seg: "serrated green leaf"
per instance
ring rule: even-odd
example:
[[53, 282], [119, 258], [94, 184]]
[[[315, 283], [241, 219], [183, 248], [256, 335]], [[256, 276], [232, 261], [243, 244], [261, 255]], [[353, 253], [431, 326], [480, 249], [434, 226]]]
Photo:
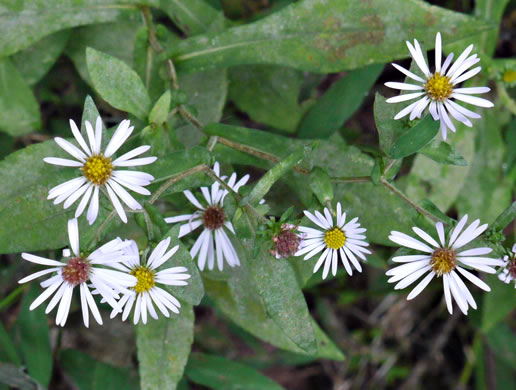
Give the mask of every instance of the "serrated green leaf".
[[93, 84], [98, 93], [110, 104], [114, 107], [127, 112], [131, 113], [140, 119], [146, 119], [149, 112], [151, 104], [149, 96], [142, 81], [136, 72], [126, 64], [120, 60], [107, 54], [98, 51], [92, 48], [86, 48], [86, 60], [89, 74]]
[[290, 68], [264, 65], [256, 65], [254, 66], [242, 66], [230, 68], [229, 73], [230, 84], [229, 97], [239, 109], [245, 112], [254, 120], [287, 132], [294, 132], [304, 112], [303, 108], [299, 105], [298, 100], [303, 79], [300, 72]]
[[167, 121], [168, 114], [170, 109], [171, 95], [170, 90], [167, 90], [158, 100], [155, 104], [151, 111], [149, 115], [149, 121], [157, 125], [160, 125]]
[[188, 304], [182, 304], [179, 315], [172, 313], [170, 318], [161, 317], [158, 321], [152, 319], [146, 324], [138, 324], [136, 341], [137, 345], [140, 377], [142, 390], [166, 389], [175, 390], [179, 381], [183, 375], [183, 371], [189, 356], [194, 336], [194, 315], [192, 306]]
[[17, 331], [21, 346], [24, 362], [31, 377], [35, 379], [44, 386], [48, 386], [51, 378], [53, 361], [48, 324], [48, 320], [44, 310], [43, 305], [31, 311], [29, 307], [42, 291], [34, 284], [27, 292], [23, 299], [21, 311], [18, 318], [17, 325]]
[[310, 187], [314, 193], [321, 204], [325, 205], [333, 200], [333, 188], [330, 177], [327, 172], [323, 169], [319, 167], [315, 167], [310, 175]]
[[88, 72], [86, 58], [86, 48], [90, 47], [114, 57], [124, 62], [131, 67], [133, 63], [133, 54], [135, 50], [135, 39], [138, 28], [141, 24], [139, 20], [132, 21], [128, 21], [120, 22], [97, 24], [77, 28], [73, 30], [73, 39], [70, 40], [66, 48], [65, 53], [73, 62], [82, 79], [93, 86]]
[[[407, 56], [406, 48], [402, 42], [415, 38], [433, 45], [436, 31], [440, 31], [446, 41], [457, 40], [492, 27], [480, 20], [418, 1], [394, 0], [373, 0], [362, 2], [348, 0], [340, 1], [306, 0], [288, 6], [269, 16], [253, 23], [232, 28], [220, 33], [195, 36], [168, 48], [163, 57], [172, 58], [179, 69], [193, 71], [214, 67], [225, 67], [243, 64], [270, 64], [285, 65], [298, 69], [326, 73], [354, 69], [373, 63], [384, 63]], [[426, 44], [427, 49], [434, 47]], [[394, 25], [396, 29], [387, 28]]]
[[34, 96], [31, 90], [9, 58], [0, 59], [0, 130], [12, 136], [20, 136], [32, 132], [39, 129], [41, 125], [41, 121], [39, 109], [39, 105]]
[[34, 85], [49, 71], [63, 51], [68, 42], [70, 34], [70, 30], [63, 30], [44, 38], [22, 51], [18, 52], [12, 56], [13, 63], [29, 86]]
[[200, 273], [195, 262], [192, 258], [188, 250], [178, 238], [180, 226], [180, 224], [177, 224], [172, 227], [163, 235], [163, 240], [170, 236], [171, 240], [169, 248], [179, 245], [179, 249], [173, 256], [172, 260], [168, 261], [163, 268], [168, 268], [172, 266], [182, 266], [188, 269], [187, 273], [191, 275], [187, 286], [164, 286], [172, 295], [192, 305], [199, 305], [204, 295], [204, 287]]
[[299, 286], [294, 272], [289, 263], [282, 259], [275, 259], [270, 256], [266, 248], [262, 246], [260, 253], [263, 254], [250, 263], [250, 270], [255, 284], [265, 306], [266, 312], [284, 333], [291, 340], [308, 354], [313, 355], [317, 354], [317, 345], [313, 329], [311, 325], [310, 314], [303, 294]]
[[399, 159], [413, 154], [419, 151], [433, 139], [437, 134], [439, 130], [439, 121], [434, 121], [430, 114], [428, 115], [413, 127], [399, 137], [394, 143], [389, 153], [390, 157], [394, 159]]
[[252, 368], [243, 364], [231, 361], [222, 357], [200, 353], [192, 353], [185, 371], [188, 378], [193, 382], [201, 385], [208, 386], [212, 389], [219, 390], [282, 390], [283, 387]]
[[435, 161], [442, 164], [446, 164], [463, 166], [467, 166], [467, 161], [449, 144], [443, 141], [436, 140], [434, 139], [428, 144], [419, 151], [421, 153]]
[[307, 113], [304, 117], [299, 127], [298, 132], [299, 137], [306, 138], [327, 138], [336, 131], [340, 129], [344, 124], [360, 106], [367, 95], [371, 87], [383, 69], [383, 64], [376, 64], [353, 71], [346, 75], [335, 83], [329, 89]]
[[8, 56], [33, 44], [42, 38], [57, 31], [72, 27], [97, 23], [102, 23], [139, 17], [139, 12], [136, 4], [154, 3], [150, 0], [34, 0], [36, 1], [12, 2], [3, 5], [0, 15], [0, 56]]
[[71, 349], [66, 349], [60, 352], [59, 359], [60, 366], [69, 376], [79, 389], [84, 390], [139, 390], [137, 375], [134, 370], [126, 368], [117, 367], [95, 360], [88, 355], [80, 351]]

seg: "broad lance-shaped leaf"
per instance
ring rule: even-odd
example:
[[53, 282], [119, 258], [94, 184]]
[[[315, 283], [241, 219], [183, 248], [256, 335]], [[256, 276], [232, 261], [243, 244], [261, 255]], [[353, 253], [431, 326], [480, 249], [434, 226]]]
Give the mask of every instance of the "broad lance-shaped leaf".
[[18, 318], [16, 327], [21, 344], [21, 349], [26, 367], [30, 376], [35, 379], [44, 386], [48, 386], [51, 378], [53, 362], [47, 315], [45, 314], [43, 305], [34, 310], [30, 310], [29, 307], [34, 300], [38, 297], [41, 291], [38, 285], [33, 284], [23, 299], [22, 309]]
[[481, 327], [482, 331], [487, 333], [489, 331], [497, 324], [505, 319], [516, 307], [516, 299], [514, 299], [514, 294], [515, 290], [513, 282], [506, 284], [498, 279], [497, 275], [489, 275], [488, 278], [487, 283], [491, 288], [491, 292], [484, 295], [483, 300], [482, 323]]
[[310, 175], [310, 187], [317, 198], [322, 205], [326, 205], [327, 203], [332, 201], [334, 196], [333, 191], [331, 180], [327, 172], [323, 169], [319, 167], [315, 167]]
[[434, 121], [430, 114], [428, 115], [412, 128], [398, 138], [393, 145], [389, 154], [392, 159], [399, 159], [408, 156], [417, 152], [430, 142], [436, 135], [439, 129], [439, 121]]
[[428, 157], [437, 162], [443, 164], [466, 166], [467, 164], [466, 160], [449, 144], [445, 142], [434, 139], [428, 144], [418, 152]]
[[190, 358], [186, 367], [185, 373], [189, 380], [195, 383], [206, 386], [215, 390], [241, 390], [245, 388], [247, 390], [283, 390], [283, 387], [278, 384], [257, 371], [253, 368], [243, 364], [232, 361], [222, 357], [195, 352], [191, 354]]
[[271, 169], [258, 181], [249, 195], [249, 203], [253, 206], [257, 205], [260, 201], [268, 192], [274, 183], [279, 180], [282, 176], [303, 160], [312, 149], [303, 146], [293, 153], [281, 161]]
[[354, 71], [347, 74], [331, 86], [330, 88], [308, 112], [303, 119], [299, 127], [298, 133], [299, 137], [306, 138], [327, 138], [341, 127], [353, 114], [360, 106], [367, 96], [370, 89], [383, 69], [383, 64], [378, 65], [374, 64]]
[[0, 130], [12, 136], [21, 136], [39, 129], [41, 125], [39, 106], [31, 90], [9, 58], [0, 59]]
[[162, 316], [157, 320], [150, 318], [146, 324], [138, 324], [137, 329], [137, 335], [136, 339], [138, 354], [139, 368], [142, 390], [166, 389], [174, 390], [183, 375], [183, 371], [188, 360], [194, 336], [194, 313], [191, 305], [183, 303], [179, 314], [171, 313], [171, 317], [167, 318]]
[[395, 140], [402, 134], [409, 129], [404, 125], [404, 121], [394, 119], [395, 115], [402, 109], [398, 105], [386, 103], [386, 98], [380, 94], [376, 93], [373, 107], [375, 123], [378, 132], [380, 148], [384, 153], [388, 154], [393, 146]]
[[60, 352], [59, 357], [59, 365], [71, 379], [78, 389], [85, 390], [139, 390], [137, 372], [131, 369], [118, 367], [98, 361], [86, 354], [78, 350], [67, 349]]
[[249, 267], [258, 291], [264, 303], [267, 313], [289, 339], [311, 356], [317, 354], [317, 344], [311, 322], [310, 314], [303, 294], [298, 284], [295, 273], [290, 264], [282, 259], [275, 259], [268, 252], [267, 247], [263, 246], [260, 250], [261, 256], [250, 262]]
[[516, 217], [516, 201], [514, 201], [511, 205], [500, 214], [490, 227], [490, 229], [494, 231], [498, 230], [500, 231], [506, 228]]
[[150, 99], [143, 83], [138, 74], [122, 61], [107, 54], [98, 51], [92, 48], [86, 48], [86, 58], [89, 74], [95, 88], [102, 98], [114, 107], [132, 114], [141, 119], [146, 119], [151, 107]]
[[210, 6], [206, 0], [190, 0], [186, 1], [182, 0], [160, 0], [160, 7], [174, 22], [185, 34], [189, 36], [209, 31], [213, 28], [213, 25], [222, 25], [224, 22], [224, 17], [222, 11], [219, 11]]
[[179, 69], [196, 71], [212, 67], [226, 67], [243, 64], [269, 64], [284, 65], [303, 70], [326, 73], [353, 69], [374, 63], [385, 63], [408, 55], [404, 41], [416, 38], [425, 42], [425, 49], [432, 49], [436, 31], [440, 31], [446, 42], [460, 39], [493, 27], [484, 22], [466, 15], [454, 12], [416, 0], [373, 0], [365, 1], [343, 0], [304, 0], [290, 5], [263, 19], [247, 25], [235, 27], [219, 33], [210, 33], [193, 37], [175, 44], [167, 49], [163, 57], [172, 58]]
[[156, 5], [156, 0], [37, 0], [32, 1], [21, 1], [3, 2], [0, 14], [0, 56], [8, 56], [31, 45], [46, 36], [63, 29], [89, 24], [102, 23], [119, 20], [126, 20], [139, 17], [138, 4]]

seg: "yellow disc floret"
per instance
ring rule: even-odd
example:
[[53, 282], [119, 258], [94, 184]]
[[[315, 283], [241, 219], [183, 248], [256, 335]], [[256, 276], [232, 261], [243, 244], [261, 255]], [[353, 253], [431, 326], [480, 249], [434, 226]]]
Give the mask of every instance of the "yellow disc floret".
[[82, 169], [84, 175], [88, 181], [99, 186], [105, 183], [111, 176], [113, 169], [111, 158], [103, 156], [101, 153], [97, 155], [93, 155], [88, 158], [86, 162], [81, 169]]
[[154, 276], [155, 276], [154, 272], [146, 267], [142, 266], [135, 268], [131, 270], [130, 274], [137, 278], [137, 284], [133, 288], [136, 293], [142, 293], [148, 291], [155, 286]]
[[442, 101], [450, 97], [453, 90], [453, 86], [451, 82], [449, 77], [441, 75], [438, 71], [429, 78], [424, 87], [428, 95], [432, 100], [437, 101]]
[[435, 273], [439, 276], [450, 273], [455, 268], [456, 264], [456, 254], [453, 250], [440, 248], [434, 251], [431, 257], [430, 265]]
[[324, 240], [327, 246], [328, 247], [332, 249], [338, 249], [344, 246], [346, 239], [344, 232], [337, 227], [335, 227], [331, 229], [326, 231], [324, 236]]
[[516, 71], [512, 70], [508, 70], [503, 73], [503, 81], [507, 83], [512, 83], [516, 81]]

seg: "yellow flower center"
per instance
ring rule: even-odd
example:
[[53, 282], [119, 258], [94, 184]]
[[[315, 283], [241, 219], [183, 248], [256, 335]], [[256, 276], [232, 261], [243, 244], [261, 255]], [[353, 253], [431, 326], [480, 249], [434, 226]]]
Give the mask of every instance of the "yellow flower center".
[[142, 293], [148, 291], [155, 286], [154, 276], [154, 272], [146, 267], [142, 266], [130, 270], [132, 271], [129, 273], [137, 278], [137, 284], [133, 288], [136, 293]]
[[89, 182], [93, 183], [99, 186], [105, 183], [111, 176], [113, 170], [112, 159], [101, 154], [90, 156], [85, 163], [82, 168], [83, 174]]
[[456, 253], [452, 250], [439, 248], [434, 251], [431, 258], [430, 264], [434, 272], [439, 276], [445, 273], [447, 274], [451, 272], [455, 268], [456, 264]]
[[335, 227], [325, 232], [324, 240], [327, 246], [328, 247], [332, 249], [338, 249], [344, 246], [346, 239], [344, 232], [337, 227]]
[[438, 71], [429, 78], [424, 87], [427, 93], [432, 100], [437, 101], [442, 101], [450, 97], [453, 90], [453, 86], [451, 82], [449, 77], [442, 76]]
[[503, 73], [503, 81], [507, 83], [511, 83], [515, 81], [516, 81], [516, 71], [512, 70], [508, 70]]

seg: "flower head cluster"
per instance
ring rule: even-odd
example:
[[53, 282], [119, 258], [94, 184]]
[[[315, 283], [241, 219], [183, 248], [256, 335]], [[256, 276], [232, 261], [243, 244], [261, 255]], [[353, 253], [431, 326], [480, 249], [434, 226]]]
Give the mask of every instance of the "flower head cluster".
[[[182, 237], [203, 226], [203, 230], [195, 242], [190, 252], [192, 258], [198, 258], [198, 265], [201, 272], [208, 264], [208, 269], [213, 270], [216, 258], [218, 270], [223, 270], [224, 258], [230, 267], [240, 266], [239, 257], [226, 231], [230, 231], [235, 236], [235, 232], [232, 224], [227, 218], [223, 204], [228, 190], [219, 188], [221, 187], [219, 182], [215, 180], [210, 189], [207, 187], [201, 187], [202, 194], [206, 202], [206, 206], [202, 205], [191, 191], [188, 190], [184, 191], [184, 195], [198, 210], [191, 214], [186, 214], [173, 217], [165, 218], [166, 223], [187, 222], [181, 226], [179, 236]], [[234, 172], [226, 183], [229, 188], [236, 192], [249, 181], [249, 175], [246, 175], [237, 181], [237, 176]], [[220, 177], [220, 167], [217, 161], [214, 165], [213, 170], [218, 177]], [[222, 176], [222, 180], [227, 179]]]
[[64, 209], [68, 208], [82, 197], [74, 215], [77, 219], [84, 211], [89, 202], [87, 218], [91, 226], [96, 219], [99, 211], [99, 190], [104, 187], [110, 200], [123, 222], [127, 224], [127, 217], [120, 200], [128, 207], [133, 210], [141, 209], [141, 205], [123, 187], [143, 195], [151, 194], [145, 187], [154, 179], [152, 175], [142, 172], [127, 170], [120, 170], [121, 167], [132, 167], [150, 164], [156, 161], [156, 157], [135, 158], [151, 149], [148, 145], [138, 147], [116, 158], [113, 157], [129, 137], [134, 129], [129, 120], [125, 120], [120, 123], [104, 151], [101, 150], [102, 138], [102, 121], [99, 116], [96, 121], [95, 132], [89, 121], [85, 121], [85, 126], [88, 137], [89, 145], [84, 139], [74, 121], [70, 119], [70, 126], [73, 134], [80, 148], [60, 137], [55, 138], [56, 143], [65, 151], [72, 156], [75, 160], [53, 157], [48, 157], [43, 160], [50, 164], [77, 168], [80, 175], [49, 190], [48, 199], [54, 199], [54, 204], [64, 203]]
[[300, 226], [298, 230], [305, 234], [301, 249], [296, 254], [296, 256], [305, 255], [304, 261], [323, 251], [316, 263], [314, 269], [315, 274], [324, 263], [322, 278], [326, 278], [331, 267], [332, 273], [335, 277], [337, 271], [339, 256], [348, 274], [352, 275], [353, 271], [351, 265], [360, 273], [362, 268], [357, 257], [365, 261], [366, 259], [365, 254], [372, 254], [366, 247], [370, 246], [365, 240], [367, 236], [363, 235], [367, 229], [361, 228], [357, 216], [346, 223], [346, 213], [342, 211], [342, 207], [339, 201], [336, 208], [336, 216], [334, 218], [328, 208], [324, 208], [324, 215], [318, 211], [313, 214], [305, 209], [304, 215], [320, 229], [315, 229], [310, 227]]
[[516, 244], [514, 244], [512, 248], [512, 253], [509, 255], [505, 255], [503, 259], [502, 270], [498, 276], [500, 280], [506, 283], [511, 283], [509, 282], [514, 281], [515, 287], [516, 289]]
[[447, 241], [442, 221], [435, 224], [439, 242], [420, 228], [414, 227], [413, 230], [419, 238], [419, 240], [401, 232], [392, 231], [388, 239], [402, 246], [422, 252], [422, 254], [397, 256], [391, 260], [398, 263], [406, 263], [387, 271], [390, 283], [397, 283], [394, 288], [399, 289], [405, 288], [417, 281], [421, 276], [426, 275], [409, 294], [407, 299], [412, 299], [419, 295], [434, 277], [442, 277], [446, 304], [449, 312], [453, 314], [452, 297], [463, 313], [467, 314], [469, 306], [476, 308], [476, 302], [460, 275], [485, 291], [490, 291], [489, 286], [465, 268], [469, 268], [488, 273], [493, 273], [497, 271], [492, 267], [503, 265], [501, 260], [482, 256], [492, 252], [492, 248], [484, 247], [475, 248], [464, 250], [459, 250], [474, 240], [487, 229], [487, 224], [481, 225], [477, 219], [464, 230], [468, 217], [466, 214], [451, 232]]
[[458, 85], [476, 75], [481, 70], [481, 66], [468, 70], [480, 61], [476, 54], [470, 56], [473, 45], [467, 47], [452, 65], [454, 54], [450, 53], [441, 65], [442, 49], [441, 35], [437, 32], [435, 44], [435, 71], [431, 74], [418, 41], [414, 39], [414, 45], [407, 41], [406, 43], [412, 57], [423, 74], [423, 78], [396, 64], [392, 64], [398, 70], [416, 82], [416, 84], [393, 82], [387, 82], [385, 86], [404, 91], [416, 91], [387, 99], [387, 103], [395, 103], [418, 99], [399, 112], [394, 119], [400, 119], [410, 114], [410, 120], [420, 118], [427, 106], [434, 120], [439, 120], [443, 139], [447, 139], [447, 129], [457, 131], [450, 116], [467, 126], [472, 127], [472, 122], [467, 118], [481, 118], [478, 114], [458, 104], [453, 100], [458, 100], [470, 104], [482, 107], [493, 107], [493, 103], [485, 99], [473, 96], [473, 94], [482, 94], [490, 91], [489, 87], [480, 87], [458, 88]]

